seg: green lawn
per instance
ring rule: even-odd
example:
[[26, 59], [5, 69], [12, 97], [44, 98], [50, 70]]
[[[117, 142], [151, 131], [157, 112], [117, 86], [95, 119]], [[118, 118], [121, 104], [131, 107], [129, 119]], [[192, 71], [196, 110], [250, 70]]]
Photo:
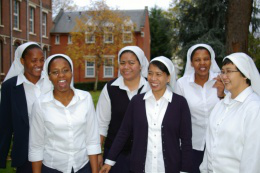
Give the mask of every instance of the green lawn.
[[[11, 168], [11, 161], [7, 161], [7, 168], [5, 169], [0, 169], [0, 173], [15, 173], [15, 172], [14, 168]], [[97, 92], [90, 91], [90, 93], [92, 96], [94, 104], [96, 105], [97, 102], [100, 94], [100, 91], [95, 91]]]

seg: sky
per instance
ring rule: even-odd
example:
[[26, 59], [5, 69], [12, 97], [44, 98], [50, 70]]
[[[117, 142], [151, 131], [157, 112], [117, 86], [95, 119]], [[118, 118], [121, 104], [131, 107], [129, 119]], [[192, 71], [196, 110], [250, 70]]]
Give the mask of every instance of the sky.
[[[173, 1], [171, 0], [106, 0], [107, 5], [113, 8], [117, 8], [121, 10], [140, 9], [144, 9], [147, 5], [149, 9], [155, 6], [156, 5], [161, 8], [165, 10], [167, 10], [169, 6], [169, 4]], [[74, 0], [75, 4], [79, 6], [86, 6], [90, 4], [90, 0]]]

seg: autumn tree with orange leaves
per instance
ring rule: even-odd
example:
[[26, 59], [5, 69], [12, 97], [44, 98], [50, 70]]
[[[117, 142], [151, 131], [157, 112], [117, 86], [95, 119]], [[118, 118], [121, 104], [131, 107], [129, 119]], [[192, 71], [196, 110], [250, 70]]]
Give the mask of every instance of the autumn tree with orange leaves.
[[[111, 65], [117, 64], [117, 54], [120, 49], [127, 44], [123, 44], [123, 39], [127, 40], [127, 38], [122, 38], [128, 36], [123, 34], [123, 30], [129, 29], [131, 34], [133, 34], [134, 28], [133, 24], [129, 21], [131, 21], [128, 17], [123, 15], [120, 11], [110, 9], [104, 1], [93, 2], [88, 11], [82, 12], [81, 17], [76, 20], [76, 25], [74, 30], [70, 33], [72, 37], [72, 44], [68, 46], [67, 53], [73, 60], [75, 65], [79, 66], [85, 62], [86, 59], [89, 62], [95, 62], [95, 79], [94, 92], [97, 88], [99, 72], [101, 68], [104, 63]], [[114, 55], [114, 60], [112, 63], [105, 55]]]

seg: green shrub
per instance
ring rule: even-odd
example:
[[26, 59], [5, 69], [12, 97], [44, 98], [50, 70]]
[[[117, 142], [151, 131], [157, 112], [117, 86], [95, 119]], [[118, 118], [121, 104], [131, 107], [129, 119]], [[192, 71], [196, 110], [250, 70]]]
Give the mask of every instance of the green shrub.
[[[81, 83], [75, 83], [74, 86], [75, 88], [87, 91], [93, 91], [94, 87], [94, 82], [85, 82]], [[99, 81], [98, 84], [97, 90], [102, 90], [105, 85], [107, 82], [108, 81]]]

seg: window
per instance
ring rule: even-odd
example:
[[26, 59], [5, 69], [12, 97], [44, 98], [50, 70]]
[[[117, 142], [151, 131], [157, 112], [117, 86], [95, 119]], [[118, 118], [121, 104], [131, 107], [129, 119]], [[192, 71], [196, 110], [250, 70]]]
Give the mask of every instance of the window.
[[30, 16], [29, 21], [29, 31], [30, 33], [34, 33], [34, 13], [35, 9], [32, 7], [30, 7], [30, 13], [29, 18]]
[[127, 26], [126, 24], [123, 28], [123, 42], [126, 43], [131, 43], [132, 41], [132, 31], [133, 27], [131, 26]]
[[48, 56], [48, 53], [46, 52], [48, 52], [46, 47], [44, 47], [43, 50], [44, 59], [46, 60]]
[[43, 12], [42, 15], [42, 36], [46, 37], [47, 35], [47, 14]]
[[105, 29], [104, 38], [104, 42], [107, 43], [113, 43], [113, 33], [112, 33], [113, 31], [113, 27], [111, 26], [106, 26]]
[[86, 60], [85, 63], [85, 77], [95, 77], [95, 61], [94, 60], [90, 61], [92, 60]]
[[14, 2], [14, 27], [15, 29], [19, 29], [19, 16], [20, 18], [19, 13], [19, 7], [20, 5], [18, 1], [16, 0]]
[[142, 38], [143, 36], [144, 38], [145, 34], [142, 30], [141, 35]]
[[57, 35], [55, 37], [55, 44], [60, 44], [60, 37], [61, 36]]
[[72, 44], [72, 36], [70, 35], [68, 35], [68, 44]]
[[93, 26], [87, 26], [87, 28], [85, 34], [85, 42], [88, 43], [95, 43], [95, 33], [94, 35], [95, 27]]
[[113, 62], [114, 58], [112, 57], [105, 57], [104, 60], [104, 64], [103, 69], [104, 73], [104, 77], [113, 77], [114, 75], [114, 69]]

